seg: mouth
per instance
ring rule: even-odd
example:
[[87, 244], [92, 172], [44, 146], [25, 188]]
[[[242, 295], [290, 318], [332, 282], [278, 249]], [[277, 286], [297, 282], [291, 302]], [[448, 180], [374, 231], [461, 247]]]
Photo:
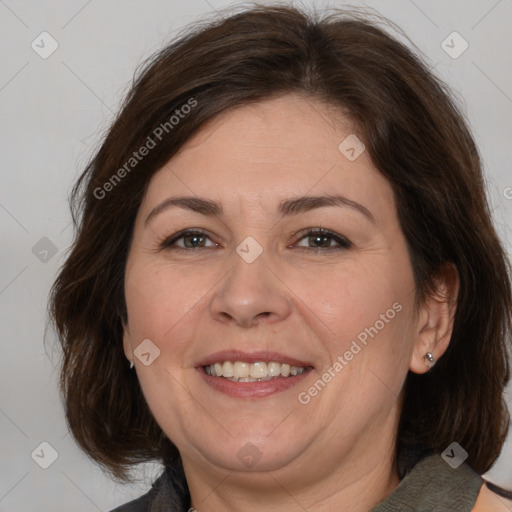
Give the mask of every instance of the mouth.
[[306, 362], [280, 354], [269, 352], [245, 353], [234, 351], [226, 351], [212, 355], [200, 363], [196, 368], [209, 386], [216, 390], [232, 396], [248, 398], [253, 397], [262, 397], [288, 389], [296, 384], [313, 370], [313, 366]]

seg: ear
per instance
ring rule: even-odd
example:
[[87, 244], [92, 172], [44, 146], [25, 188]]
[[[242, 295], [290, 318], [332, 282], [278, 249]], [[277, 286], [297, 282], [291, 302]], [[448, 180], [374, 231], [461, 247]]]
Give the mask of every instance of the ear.
[[123, 324], [123, 347], [126, 358], [130, 361], [133, 361], [134, 359], [133, 349], [131, 341], [131, 336], [128, 325], [127, 324]]
[[452, 263], [446, 263], [434, 279], [434, 291], [425, 301], [418, 312], [413, 354], [410, 363], [410, 371], [419, 374], [426, 373], [432, 365], [425, 357], [427, 353], [431, 353], [436, 361], [442, 356], [448, 347], [451, 338], [459, 290], [459, 276], [456, 266]]

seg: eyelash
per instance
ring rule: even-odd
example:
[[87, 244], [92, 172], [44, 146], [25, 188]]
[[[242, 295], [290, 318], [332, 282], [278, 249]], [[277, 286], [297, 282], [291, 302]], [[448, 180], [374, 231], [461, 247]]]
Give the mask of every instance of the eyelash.
[[[299, 249], [313, 250], [316, 251], [320, 250], [324, 251], [343, 250], [349, 249], [353, 247], [352, 243], [344, 237], [324, 228], [318, 228], [314, 229], [311, 229], [301, 234], [298, 241], [300, 241], [307, 237], [317, 236], [330, 238], [339, 244], [339, 246], [329, 247], [324, 248], [320, 247], [305, 247], [299, 246]], [[188, 252], [195, 249], [199, 249], [202, 247], [189, 248], [181, 247], [173, 245], [178, 241], [186, 236], [201, 236], [210, 238], [207, 233], [198, 229], [193, 230], [183, 230], [163, 240], [158, 244], [160, 249], [171, 249], [175, 251], [183, 251]], [[215, 247], [203, 247], [206, 249], [210, 249]]]

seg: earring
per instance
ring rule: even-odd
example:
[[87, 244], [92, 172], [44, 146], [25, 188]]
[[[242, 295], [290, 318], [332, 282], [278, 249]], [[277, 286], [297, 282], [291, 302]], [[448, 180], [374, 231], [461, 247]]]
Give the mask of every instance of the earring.
[[132, 360], [130, 360], [130, 369], [133, 369], [134, 365], [134, 361]]
[[428, 352], [427, 352], [424, 358], [428, 361], [426, 361], [427, 367], [428, 365], [431, 369], [436, 363], [436, 361], [432, 353]]

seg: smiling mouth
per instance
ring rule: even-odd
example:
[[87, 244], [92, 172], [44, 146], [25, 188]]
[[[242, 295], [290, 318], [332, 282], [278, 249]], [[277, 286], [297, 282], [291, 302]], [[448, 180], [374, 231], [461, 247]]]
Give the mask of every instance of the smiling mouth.
[[266, 362], [260, 361], [252, 363], [248, 363], [243, 361], [223, 361], [203, 366], [204, 372], [209, 376], [222, 378], [234, 382], [248, 383], [255, 382], [262, 382], [282, 378], [292, 378], [301, 375], [313, 367], [307, 366], [301, 367], [275, 361]]

